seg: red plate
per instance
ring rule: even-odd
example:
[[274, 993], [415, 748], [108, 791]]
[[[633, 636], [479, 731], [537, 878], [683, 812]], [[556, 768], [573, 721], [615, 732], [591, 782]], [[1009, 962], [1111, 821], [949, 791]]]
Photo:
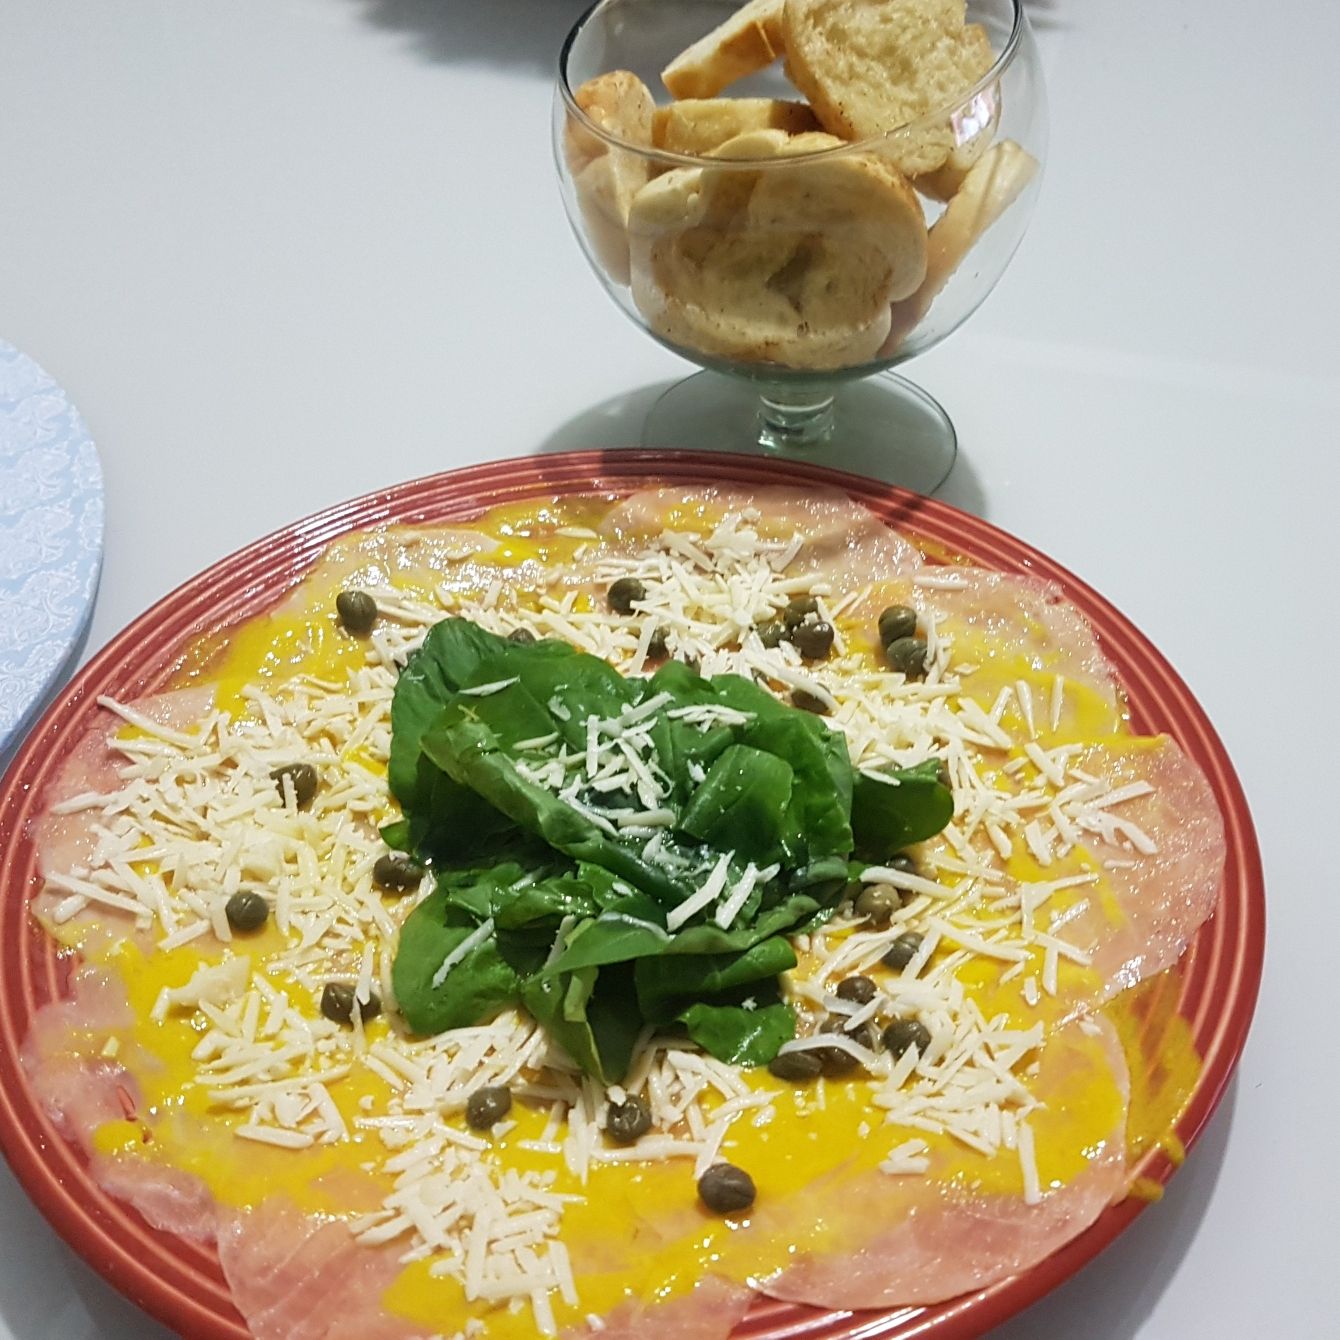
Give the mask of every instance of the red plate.
[[[1256, 840], [1245, 799], [1222, 744], [1185, 684], [1147, 640], [1096, 592], [1040, 553], [989, 524], [944, 504], [858, 477], [808, 465], [755, 458], [631, 452], [576, 453], [490, 463], [420, 480], [339, 505], [251, 545], [181, 586], [129, 626], [85, 667], [33, 731], [0, 785], [0, 1141], [17, 1178], [59, 1233], [116, 1288], [178, 1332], [198, 1340], [241, 1340], [249, 1334], [234, 1307], [213, 1250], [150, 1229], [135, 1213], [94, 1185], [83, 1158], [62, 1138], [33, 1095], [19, 1060], [35, 1009], [60, 994], [71, 964], [28, 917], [28, 900], [40, 887], [28, 829], [62, 760], [95, 720], [97, 695], [110, 694], [123, 701], [167, 687], [191, 641], [264, 612], [300, 580], [326, 545], [343, 532], [386, 524], [464, 521], [497, 504], [548, 494], [624, 494], [648, 485], [705, 483], [823, 485], [842, 489], [892, 526], [1000, 571], [1032, 574], [1055, 581], [1089, 620], [1127, 689], [1134, 730], [1172, 735], [1208, 776], [1226, 823], [1227, 861], [1217, 911], [1196, 936], [1181, 965], [1179, 1011], [1188, 1022], [1204, 1067], [1176, 1134], [1192, 1146], [1219, 1101], [1243, 1046], [1257, 996], [1264, 945], [1264, 892]], [[945, 1304], [880, 1313], [835, 1313], [759, 1299], [738, 1331], [740, 1338], [974, 1336], [1025, 1307], [1077, 1271], [1135, 1218], [1145, 1202], [1131, 1198], [1107, 1210], [1087, 1231], [1031, 1270]], [[1136, 1171], [1164, 1183], [1175, 1165], [1156, 1151]]]

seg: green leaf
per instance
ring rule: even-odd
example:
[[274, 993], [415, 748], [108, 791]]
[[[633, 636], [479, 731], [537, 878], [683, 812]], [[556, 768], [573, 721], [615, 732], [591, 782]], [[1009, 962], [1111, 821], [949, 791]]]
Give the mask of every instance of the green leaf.
[[422, 645], [409, 658], [398, 679], [392, 703], [392, 737], [387, 776], [391, 791], [408, 812], [416, 801], [419, 747], [422, 736], [445, 704], [468, 682], [481, 664], [507, 645], [502, 639], [464, 619], [447, 619], [433, 626]]
[[393, 849], [407, 852], [411, 850], [410, 843], [410, 822], [403, 818], [381, 826], [379, 834], [386, 845]]
[[853, 772], [843, 735], [826, 727], [816, 716], [784, 704], [756, 684], [739, 676], [725, 675], [707, 681], [718, 703], [750, 714], [752, 720], [737, 731], [740, 742], [787, 761], [795, 776], [784, 838], [789, 862], [800, 864], [815, 857], [850, 853], [852, 842], [850, 815]]
[[765, 866], [782, 855], [779, 847], [792, 794], [793, 770], [784, 759], [745, 745], [731, 744], [715, 759], [680, 818], [679, 829], [721, 851], [733, 851], [738, 857]]
[[644, 1025], [635, 1009], [630, 1009], [631, 992], [627, 982], [627, 968], [587, 968], [575, 973], [539, 972], [523, 987], [522, 1000], [528, 1010], [583, 1070], [606, 1084], [619, 1083], [626, 1075], [635, 1042]]
[[596, 864], [672, 906], [693, 891], [662, 866], [643, 859], [641, 846], [622, 843], [602, 829], [595, 821], [553, 793], [521, 775], [514, 761], [503, 751], [497, 735], [487, 724], [467, 715], [458, 703], [446, 708], [433, 728], [422, 740], [424, 752], [450, 776], [479, 795], [521, 827], [572, 859]]
[[[723, 930], [712, 922], [689, 926], [678, 932], [665, 952], [670, 955], [691, 954], [714, 955], [739, 952], [779, 934], [799, 932], [825, 904], [806, 892], [785, 896], [781, 901], [759, 912], [750, 922], [737, 921], [729, 930]], [[838, 898], [835, 892], [831, 900], [834, 904]]]
[[888, 781], [879, 781], [864, 773], [857, 775], [853, 793], [852, 822], [857, 850], [868, 859], [878, 861], [942, 831], [953, 815], [954, 804], [952, 792], [942, 783], [939, 763], [933, 759], [913, 767], [890, 773]]
[[477, 928], [471, 921], [459, 917], [449, 921], [452, 905], [449, 890], [439, 887], [410, 914], [401, 930], [399, 947], [392, 966], [392, 982], [399, 1008], [413, 1032], [429, 1035], [486, 1021], [519, 997], [520, 977], [504, 959], [492, 939], [477, 946], [450, 970], [439, 986], [434, 987], [431, 981], [448, 955]]
[[418, 763], [414, 804], [408, 820], [408, 850], [435, 862], [453, 862], [468, 861], [495, 851], [504, 851], [519, 835], [515, 824], [476, 793], [455, 781], [434, 764], [426, 754], [420, 753]]
[[[705, 679], [680, 663], [667, 663], [648, 680], [626, 680], [609, 665], [559, 642], [516, 645], [455, 618], [435, 627], [402, 673], [393, 708], [391, 785], [407, 816], [388, 836], [432, 860], [439, 873], [435, 893], [406, 920], [392, 977], [411, 1026], [427, 1031], [477, 1022], [510, 1001], [523, 1003], [583, 1069], [613, 1083], [625, 1073], [635, 1039], [646, 1023], [682, 1023], [704, 1048], [737, 1064], [762, 1064], [795, 1032], [792, 1011], [778, 998], [777, 977], [796, 963], [786, 937], [827, 917], [847, 880], [853, 845], [853, 773], [843, 736], [738, 675]], [[530, 779], [531, 771], [564, 748], [580, 757], [590, 716], [611, 719], [661, 693], [669, 698], [645, 723], [677, 822], [652, 847]], [[706, 908], [674, 934], [665, 929], [666, 911], [693, 894], [724, 853], [729, 855], [728, 888], [749, 864], [781, 866], [778, 876], [756, 886], [728, 929], [717, 926]], [[493, 934], [431, 987], [446, 955], [489, 918]], [[733, 708], [740, 720], [704, 726], [668, 711], [702, 704]]]
[[634, 980], [641, 1013], [651, 1023], [666, 1023], [692, 1005], [733, 990], [761, 982], [771, 983], [780, 973], [796, 966], [795, 952], [788, 940], [778, 936], [729, 954], [669, 954], [639, 960], [634, 967]]
[[563, 875], [537, 880], [520, 889], [510, 888], [497, 894], [492, 914], [496, 925], [502, 930], [517, 930], [525, 928], [545, 928], [552, 942], [553, 933], [564, 917], [584, 918], [594, 916], [599, 908], [590, 886], [574, 875]]
[[663, 917], [658, 920], [650, 916], [640, 916], [630, 911], [605, 910], [596, 918], [575, 928], [568, 937], [565, 947], [550, 965], [555, 970], [569, 970], [635, 960], [665, 953], [673, 937], [663, 927]]
[[716, 1058], [728, 1063], [749, 1066], [765, 1065], [776, 1056], [781, 1046], [795, 1036], [796, 1024], [793, 1012], [785, 1003], [776, 1001], [749, 1009], [741, 1005], [717, 1005], [698, 1003], [683, 1011], [680, 1017], [687, 1027], [690, 1037]]

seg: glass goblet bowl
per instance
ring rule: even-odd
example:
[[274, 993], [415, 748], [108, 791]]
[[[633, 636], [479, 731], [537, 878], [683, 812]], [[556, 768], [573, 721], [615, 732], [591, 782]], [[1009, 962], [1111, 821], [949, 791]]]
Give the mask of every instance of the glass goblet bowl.
[[[562, 48], [554, 106], [555, 157], [567, 216], [596, 277], [629, 318], [665, 346], [705, 370], [668, 389], [646, 417], [643, 446], [799, 453], [929, 492], [943, 482], [956, 456], [953, 423], [932, 396], [890, 370], [944, 340], [980, 306], [1002, 275], [1022, 239], [1038, 191], [1046, 146], [1045, 95], [1037, 50], [1020, 0], [966, 0], [964, 29], [979, 75], [944, 105], [908, 121], [868, 134], [871, 117], [851, 118], [822, 75], [813, 103], [796, 87], [815, 83], [788, 59], [778, 5], [762, 24], [742, 21], [732, 0], [599, 0], [575, 25]], [[723, 63], [676, 59], [725, 22], [744, 28], [743, 77], [719, 88]], [[881, 21], [897, 20], [901, 6], [870, 0]], [[672, 98], [662, 73], [679, 93], [712, 95]]]

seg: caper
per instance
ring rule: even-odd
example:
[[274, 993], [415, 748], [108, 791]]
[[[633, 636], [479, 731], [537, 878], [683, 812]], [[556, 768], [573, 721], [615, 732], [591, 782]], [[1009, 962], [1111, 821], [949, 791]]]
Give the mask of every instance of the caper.
[[952, 789], [952, 778], [947, 761], [940, 758], [937, 762], [937, 779], [941, 785], [948, 789]]
[[509, 1088], [502, 1085], [492, 1085], [477, 1089], [468, 1096], [466, 1107], [466, 1122], [472, 1129], [487, 1130], [507, 1115], [512, 1105], [512, 1096]]
[[385, 853], [377, 858], [372, 871], [373, 882], [382, 890], [393, 893], [405, 893], [418, 886], [425, 874], [424, 868], [407, 856], [399, 853]]
[[816, 1078], [822, 1071], [822, 1060], [810, 1049], [779, 1053], [768, 1064], [768, 1070], [774, 1077], [790, 1082], [806, 1082]]
[[835, 1078], [849, 1074], [856, 1069], [859, 1063], [856, 1058], [843, 1048], [832, 1046], [824, 1046], [811, 1049], [813, 1055], [819, 1060], [822, 1072], [826, 1077]]
[[837, 986], [835, 992], [838, 998], [864, 1005], [873, 1000], [876, 994], [876, 984], [868, 977], [861, 975], [854, 975], [843, 979]]
[[698, 1193], [706, 1208], [718, 1213], [728, 1214], [747, 1209], [753, 1204], [756, 1197], [756, 1188], [749, 1174], [735, 1165], [723, 1162], [710, 1166], [698, 1180]]
[[230, 927], [235, 930], [243, 932], [256, 931], [266, 922], [269, 912], [269, 906], [266, 900], [260, 893], [253, 891], [240, 891], [230, 896], [225, 905], [225, 916]]
[[851, 1017], [846, 1015], [833, 1015], [828, 1018], [821, 1027], [821, 1031], [827, 1033], [839, 1033], [868, 1048], [872, 1048], [876, 1039], [868, 1022], [853, 1026], [851, 1022]]
[[297, 763], [284, 766], [271, 771], [270, 777], [275, 782], [281, 797], [287, 805], [287, 787], [285, 783], [287, 778], [297, 808], [302, 809], [307, 807], [315, 796], [318, 785], [318, 774], [312, 765], [305, 763]]
[[649, 1131], [653, 1122], [650, 1108], [645, 1100], [634, 1096], [621, 1103], [612, 1102], [608, 1105], [606, 1119], [606, 1131], [615, 1142], [624, 1145], [632, 1144]]
[[519, 627], [512, 630], [508, 635], [506, 640], [510, 643], [516, 645], [534, 645], [538, 640], [535, 634], [525, 627]]
[[911, 1047], [916, 1046], [919, 1055], [924, 1056], [932, 1037], [926, 1026], [916, 1019], [906, 1018], [897, 1020], [884, 1029], [882, 1036], [883, 1045], [893, 1056], [901, 1056]]
[[652, 634], [647, 647], [647, 657], [652, 660], [660, 661], [668, 657], [669, 651], [666, 632], [663, 628], [657, 627]]
[[903, 637], [885, 645], [886, 658], [893, 669], [902, 673], [909, 679], [923, 677], [926, 671], [927, 643], [919, 637]]
[[783, 612], [783, 620], [788, 630], [793, 630], [804, 621], [807, 615], [818, 613], [818, 599], [812, 595], [792, 596]]
[[614, 581], [608, 589], [607, 598], [610, 609], [616, 613], [626, 615], [633, 612], [633, 603], [645, 600], [647, 593], [644, 583], [635, 577], [624, 577]]
[[834, 628], [828, 621], [802, 622], [792, 630], [791, 640], [804, 659], [811, 660], [818, 660], [828, 656], [834, 644]]
[[775, 648], [786, 638], [787, 630], [785, 624], [780, 620], [774, 619], [757, 626], [756, 631], [763, 646], [769, 649]]
[[887, 925], [893, 913], [900, 909], [902, 901], [897, 890], [888, 885], [873, 884], [866, 886], [856, 898], [854, 906], [856, 913], [879, 926]]
[[795, 688], [791, 694], [791, 701], [795, 707], [819, 715], [827, 715], [829, 711], [827, 704], [817, 696], [802, 688]]
[[381, 1000], [375, 992], [370, 993], [367, 1001], [358, 1003], [354, 985], [344, 982], [327, 982], [324, 986], [320, 1002], [320, 1011], [325, 1018], [338, 1023], [351, 1023], [356, 1004], [363, 1022], [381, 1014]]
[[[844, 1048], [833, 1046], [823, 1046], [812, 1049], [812, 1054], [818, 1058], [824, 1076], [838, 1077], [851, 1073], [860, 1065], [858, 1059]], [[820, 1030], [826, 1033], [840, 1033], [865, 1046], [869, 1046], [872, 1039], [867, 1028], [863, 1027], [854, 1031], [848, 1029], [846, 1016], [827, 1019]]]
[[895, 604], [888, 607], [880, 614], [878, 622], [879, 639], [882, 645], [886, 646], [900, 639], [913, 636], [916, 632], [918, 617], [916, 610], [908, 606]]
[[914, 875], [919, 874], [919, 868], [915, 859], [910, 853], [902, 852], [894, 855], [885, 863], [888, 868], [905, 874]]
[[900, 972], [915, 956], [922, 946], [923, 938], [918, 932], [907, 932], [897, 937], [883, 956], [882, 961], [885, 966]]
[[700, 660], [697, 656], [686, 653], [680, 653], [675, 659], [686, 665], [694, 674], [700, 674]]
[[372, 630], [378, 615], [378, 608], [372, 596], [361, 590], [352, 589], [341, 591], [336, 598], [336, 608], [339, 619], [345, 629], [356, 636], [365, 636]]

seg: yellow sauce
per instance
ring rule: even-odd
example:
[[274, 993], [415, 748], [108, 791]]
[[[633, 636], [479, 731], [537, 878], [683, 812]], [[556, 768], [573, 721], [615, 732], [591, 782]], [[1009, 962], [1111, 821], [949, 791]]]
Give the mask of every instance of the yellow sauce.
[[1181, 992], [1181, 971], [1177, 967], [1141, 983], [1110, 1001], [1104, 1010], [1120, 1037], [1132, 1078], [1127, 1125], [1128, 1161], [1134, 1166], [1161, 1149], [1175, 1166], [1182, 1164], [1186, 1151], [1176, 1131], [1202, 1067], [1186, 1020], [1178, 1011]]
[[[794, 1088], [759, 1070], [742, 1074], [746, 1084], [775, 1092], [775, 1118], [765, 1126], [737, 1120], [722, 1155], [751, 1171], [758, 1188], [757, 1214], [737, 1221], [709, 1215], [697, 1203], [690, 1161], [593, 1166], [585, 1188], [553, 1156], [522, 1150], [518, 1142], [539, 1138], [546, 1113], [515, 1107], [516, 1125], [484, 1156], [509, 1168], [559, 1173], [552, 1190], [584, 1195], [564, 1215], [564, 1237], [577, 1272], [581, 1303], [575, 1311], [553, 1299], [560, 1327], [588, 1313], [607, 1314], [627, 1297], [663, 1298], [686, 1292], [707, 1272], [758, 1280], [783, 1269], [798, 1249], [842, 1251], [858, 1244], [871, 1192], [847, 1194], [906, 1138], [925, 1139], [934, 1170], [930, 1178], [886, 1178], [877, 1194], [916, 1196], [915, 1183], [1014, 1197], [1023, 1194], [1022, 1172], [1013, 1152], [985, 1157], [948, 1138], [890, 1125], [869, 1101], [871, 1085], [859, 1078]], [[355, 1127], [365, 1100], [384, 1111], [390, 1090], [363, 1066], [330, 1087], [352, 1138], [292, 1152], [241, 1141], [230, 1134], [243, 1115], [212, 1107], [191, 1055], [203, 1029], [180, 1014], [155, 1023], [150, 1012], [162, 988], [182, 986], [198, 966], [221, 956], [193, 944], [147, 955], [128, 941], [101, 946], [83, 943], [85, 956], [113, 969], [125, 982], [136, 1022], [100, 1036], [138, 1079], [145, 1101], [135, 1121], [110, 1121], [95, 1134], [99, 1152], [160, 1160], [198, 1176], [221, 1204], [243, 1207], [283, 1194], [307, 1211], [342, 1216], [375, 1208], [392, 1179], [377, 1170], [387, 1153], [377, 1136]], [[219, 708], [244, 712], [243, 686], [305, 673], [335, 680], [363, 662], [364, 646], [337, 628], [331, 595], [362, 556], [336, 547], [304, 588], [303, 599], [217, 640], [202, 640], [188, 659], [180, 682], [211, 682]], [[1175, 1128], [1200, 1066], [1185, 1021], [1175, 1012], [1181, 986], [1174, 969], [1107, 1006], [1129, 1059], [1133, 1079], [1126, 1130], [1132, 1164], [1156, 1146], [1177, 1152]], [[1089, 1047], [1091, 1064], [1076, 1064], [1049, 1092], [1047, 1104], [1032, 1115], [1042, 1187], [1073, 1180], [1120, 1124], [1123, 1101], [1096, 1042], [1075, 1038], [1077, 1056]], [[476, 560], [483, 566], [567, 560], [583, 539], [556, 531], [593, 525], [603, 507], [597, 502], [523, 504], [491, 512], [476, 528], [499, 545]], [[452, 1331], [472, 1314], [485, 1317], [491, 1338], [533, 1336], [530, 1312], [484, 1311], [466, 1300], [461, 1286], [419, 1262], [405, 1268], [383, 1298], [388, 1310], [436, 1331]], [[1003, 1012], [1017, 1028], [1054, 1021], [1058, 1006], [1045, 996], [1036, 1008], [1023, 1003], [1019, 978], [1002, 986], [999, 965], [977, 960], [962, 978], [987, 1017]], [[1053, 736], [1040, 730], [1042, 744], [1122, 733], [1125, 723], [1097, 694], [1073, 688], [1065, 727]], [[981, 648], [958, 653], [991, 667], [984, 702], [989, 709], [995, 683], [1029, 679], [1043, 704], [1052, 678], [1018, 658]], [[1021, 879], [1051, 878], [1096, 868], [1081, 852], [1042, 873], [1027, 855], [1014, 856], [1009, 873]], [[389, 574], [407, 594], [430, 595], [438, 574], [413, 567]], [[233, 947], [258, 961], [283, 944], [272, 931]], [[1061, 984], [1092, 985], [1090, 970], [1062, 961]], [[1057, 908], [1080, 896], [1104, 896], [1102, 883], [1057, 895]], [[1132, 1194], [1154, 1197], [1159, 1186], [1143, 1179]], [[385, 1019], [366, 1025], [370, 1041], [385, 1033]], [[1023, 972], [1041, 974], [1040, 954]]]

